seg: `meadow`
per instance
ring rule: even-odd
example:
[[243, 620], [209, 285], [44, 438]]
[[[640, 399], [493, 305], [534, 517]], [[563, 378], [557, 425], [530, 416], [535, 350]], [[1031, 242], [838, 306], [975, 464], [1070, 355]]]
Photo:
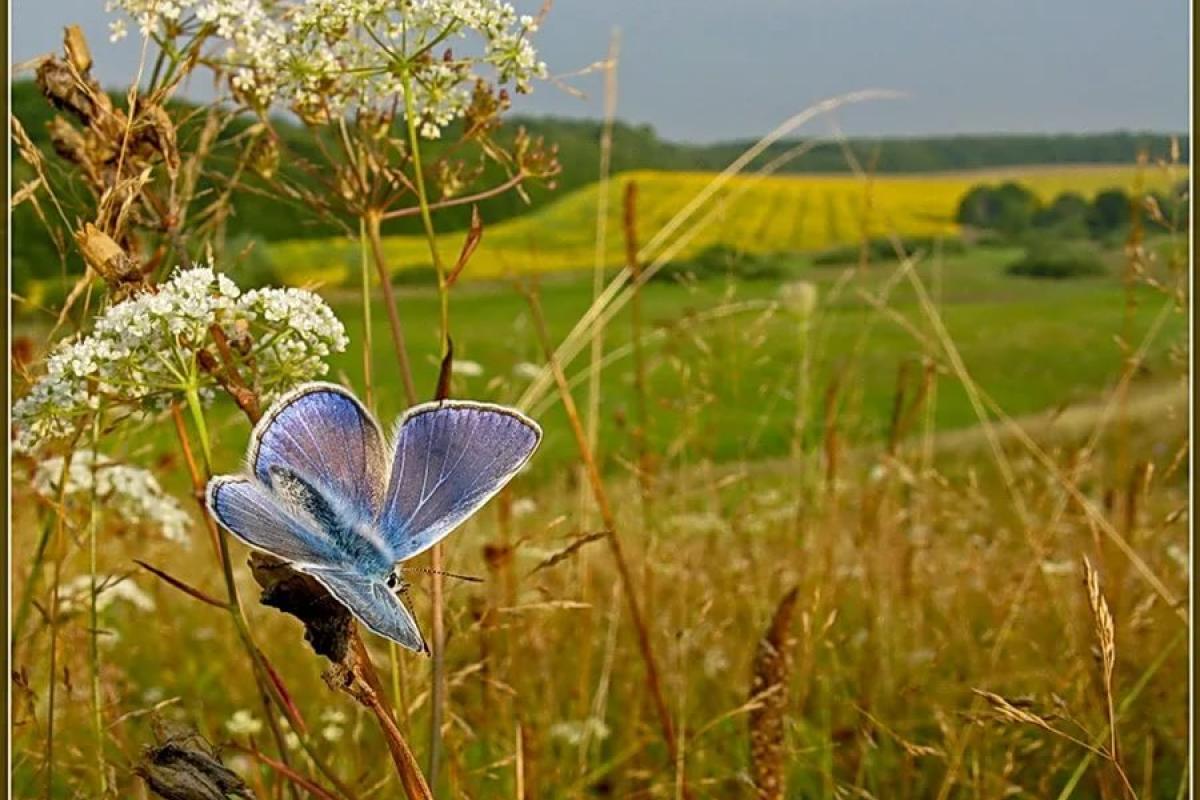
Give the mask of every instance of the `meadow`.
[[[1092, 659], [1093, 631], [1081, 578], [1081, 553], [1106, 567], [1105, 590], [1120, 626], [1117, 692], [1125, 767], [1142, 797], [1173, 797], [1184, 788], [1185, 626], [1096, 525], [1101, 512], [1169, 594], [1186, 590], [1185, 480], [1178, 461], [1187, 426], [1178, 347], [1185, 323], [1172, 298], [1150, 288], [1121, 284], [1119, 252], [1110, 255], [1113, 273], [1088, 280], [1040, 281], [1004, 274], [1017, 250], [981, 247], [947, 259], [920, 253], [909, 281], [903, 264], [798, 268], [794, 282], [811, 285], [815, 300], [798, 307], [776, 283], [720, 280], [649, 283], [641, 292], [645, 436], [641, 436], [628, 311], [606, 327], [597, 449], [650, 625], [673, 715], [685, 743], [673, 765], [659, 740], [612, 566], [593, 534], [599, 525], [559, 398], [551, 391], [529, 409], [547, 430], [543, 448], [513, 488], [448, 543], [446, 569], [485, 578], [481, 586], [450, 581], [446, 594], [448, 695], [441, 788], [448, 796], [745, 796], [755, 790], [747, 729], [765, 701], [756, 696], [754, 655], [774, 613], [791, 617], [779, 743], [788, 796], [964, 797], [1120, 795], [1115, 770], [1063, 733], [1087, 742], [1102, 740], [1106, 717]], [[221, 574], [199, 535], [186, 548], [115, 528], [106, 536], [102, 562], [143, 594], [105, 604], [101, 653], [111, 768], [122, 786], [155, 719], [183, 719], [219, 743], [240, 774], [263, 779], [264, 718], [232, 630], [203, 604], [136, 568], [135, 557], [213, 597]], [[240, 544], [234, 559], [255, 634], [312, 729], [313, 747], [361, 797], [395, 796], [378, 741], [362, 708], [329, 694], [293, 620], [257, 604]], [[526, 299], [506, 282], [478, 281], [455, 293], [456, 396], [514, 403], [543, 359]], [[429, 752], [430, 665], [368, 639], [415, 750]], [[420, 394], [432, 395], [437, 371], [437, 297], [430, 290], [404, 289], [400, 297]], [[590, 276], [564, 274], [537, 287], [551, 337], [559, 342], [591, 302]], [[404, 408], [381, 308], [375, 306], [373, 404], [384, 421]], [[67, 612], [52, 629], [38, 626], [22, 652], [36, 652], [56, 636], [63, 670], [85, 671], [86, 620]], [[248, 430], [238, 410], [223, 402], [212, 416], [216, 471], [237, 470]], [[76, 736], [88, 726], [83, 684], [63, 683], [56, 713], [67, 765], [88, 749]], [[18, 731], [27, 747], [16, 762], [19, 794], [33, 797], [41, 772], [31, 744], [44, 735], [44, 708], [29, 698]], [[166, 485], [185, 496], [171, 436], [166, 430], [126, 442], [127, 459], [163, 465]], [[970, 398], [981, 391], [1011, 418], [1045, 412], [1030, 443], [990, 412], [981, 421]], [[338, 288], [326, 293], [353, 342], [366, 342], [359, 297]], [[333, 378], [363, 391], [362, 352], [354, 348], [332, 360]], [[956, 374], [919, 293], [924, 288], [971, 379]], [[414, 575], [417, 618], [429, 620], [428, 576]], [[79, 765], [59, 770], [54, 797], [88, 777]], [[1134, 372], [1122, 371], [1121, 336], [1141, 347]], [[69, 574], [84, 553], [66, 548], [55, 568]], [[16, 563], [30, 563], [31, 536], [16, 539]], [[26, 662], [20, 685], [36, 686], [47, 677]], [[1115, 482], [1129, 462], [1146, 483]], [[581, 402], [588, 374], [571, 372]], [[313, 763], [295, 749], [292, 768]], [[139, 635], [152, 618], [156, 636]]]
[[[767, 173], [734, 176], [704, 208], [709, 222], [679, 247], [676, 255], [683, 259], [716, 244], [748, 253], [809, 252], [889, 234], [918, 237], [949, 237], [960, 233], [954, 219], [958, 203], [970, 188], [982, 183], [1018, 181], [1046, 203], [1067, 189], [1089, 197], [1106, 188], [1129, 188], [1140, 175], [1147, 191], [1168, 187], [1171, 179], [1162, 171], [1129, 165], [1035, 166], [912, 175], [881, 175], [868, 179], [851, 174], [772, 175]], [[594, 183], [543, 203], [530, 213], [491, 226], [484, 220], [487, 244], [472, 261], [467, 279], [487, 279], [524, 273], [590, 269], [596, 260], [597, 209], [601, 185]], [[622, 193], [627, 182], [638, 185], [638, 223], [647, 233], [660, 230], [713, 180], [715, 173], [634, 170], [616, 175], [607, 185], [607, 231], [603, 255], [604, 264], [623, 264], [622, 223]], [[297, 284], [314, 281], [335, 283], [354, 273], [359, 257], [358, 243], [344, 239], [318, 239], [264, 244], [264, 250], [283, 280]], [[387, 260], [395, 269], [429, 266], [429, 252], [421, 236], [388, 236], [384, 241]], [[447, 235], [442, 238], [443, 258], [452, 263], [461, 245], [461, 236]]]
[[[1188, 787], [1188, 255], [1182, 231], [1137, 192], [1179, 185], [1178, 153], [1129, 165], [883, 176], [738, 174], [626, 171], [501, 223], [439, 235], [430, 193], [469, 174], [455, 147], [481, 145], [496, 168], [554, 175], [548, 154], [521, 137], [491, 137], [513, 97], [484, 76], [506, 75], [519, 90], [542, 73], [527, 38], [534, 26], [503, 5], [484, 1], [465, 19], [458, 4], [366, 5], [337, 25], [310, 24], [290, 5], [215, 1], [161, 20], [136, 0], [115, 3], [164, 45], [125, 100], [100, 89], [81, 30], [67, 29], [63, 52], [37, 64], [37, 89], [59, 113], [41, 145], [12, 125], [25, 176], [18, 198], [56, 259], [32, 259], [11, 355], [17, 399], [12, 410], [12, 788], [18, 798], [214, 800], [534, 798], [1186, 798]], [[347, 386], [387, 425], [411, 403], [450, 396], [514, 405], [539, 421], [546, 436], [527, 469], [441, 544], [402, 566], [408, 602], [433, 648], [428, 658], [368, 632], [322, 585], [222, 531], [203, 503], [209, 477], [241, 470], [252, 427], [281, 393], [317, 377]], [[1012, 274], [1043, 242], [957, 230], [953, 212], [969, 186], [1012, 177], [1048, 201], [1067, 188], [1088, 196], [1115, 185], [1130, 191], [1125, 220], [1085, 244], [1086, 266], [1050, 279]], [[355, 222], [360, 238], [260, 243], [257, 256], [228, 231], [236, 193], [275, 192], [310, 215]], [[266, 109], [290, 109], [289, 137], [307, 139], [309, 184], [279, 179], [282, 156]], [[220, 102], [174, 105], [173, 90], [198, 70], [213, 71]], [[419, 217], [425, 237], [380, 237], [387, 213]], [[275, 484], [280, 499], [318, 527], [330, 519]], [[460, 31], [481, 45], [443, 58], [434, 49]], [[718, 245], [734, 256], [714, 269], [697, 265]], [[894, 257], [878, 257], [875, 237], [893, 237]], [[280, 41], [297, 43], [285, 65], [274, 60]], [[315, 193], [330, 174], [338, 191]]]

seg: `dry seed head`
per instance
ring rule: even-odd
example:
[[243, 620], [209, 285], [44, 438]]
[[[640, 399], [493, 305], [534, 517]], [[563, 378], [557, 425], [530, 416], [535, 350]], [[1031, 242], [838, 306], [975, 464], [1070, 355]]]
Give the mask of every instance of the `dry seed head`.
[[1051, 731], [1052, 727], [1048, 721], [1038, 715], [1019, 707], [1011, 701], [998, 694], [989, 691], [978, 689], [973, 689], [974, 693], [986, 700], [1000, 719], [1005, 721], [1036, 726]]
[[64, 29], [64, 49], [69, 61], [78, 73], [83, 74], [89, 71], [93, 63], [89, 48], [82, 30], [79, 25], [70, 25]]
[[1114, 622], [1106, 600], [1102, 593], [1098, 574], [1086, 557], [1082, 560], [1089, 603], [1100, 647], [1106, 684], [1111, 684], [1115, 663], [1115, 637]]
[[142, 278], [136, 261], [125, 253], [115, 241], [92, 223], [86, 223], [82, 231], [76, 233], [76, 240], [88, 265], [115, 288], [128, 284], [140, 284]]
[[776, 609], [770, 625], [759, 643], [754, 660], [750, 698], [760, 703], [749, 715], [751, 755], [756, 796], [762, 800], [782, 800], [785, 791], [784, 768], [784, 715], [788, 701], [786, 688], [791, 669], [791, 655], [793, 640], [790, 631], [798, 595], [798, 588], [793, 588], [783, 596]]

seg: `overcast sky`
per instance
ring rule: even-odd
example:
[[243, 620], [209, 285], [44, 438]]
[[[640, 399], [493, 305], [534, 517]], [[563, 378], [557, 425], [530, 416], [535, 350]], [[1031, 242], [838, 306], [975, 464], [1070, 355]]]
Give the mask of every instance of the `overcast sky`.
[[[759, 136], [793, 112], [824, 97], [864, 87], [907, 91], [908, 97], [844, 111], [839, 119], [847, 133], [869, 135], [999, 132], [1080, 132], [1131, 129], [1185, 131], [1188, 126], [1188, 0], [687, 0], [557, 0], [535, 42], [555, 75], [573, 72], [604, 57], [613, 29], [621, 31], [619, 117], [651, 125], [667, 138], [696, 141]], [[117, 86], [133, 74], [139, 53], [134, 35], [117, 46], [107, 42], [104, 0], [12, 0], [13, 59], [19, 62], [60, 46], [62, 25], [78, 21], [90, 37], [102, 82]], [[594, 75], [570, 80], [588, 94], [582, 100], [548, 82], [514, 104], [518, 112], [597, 117], [601, 114], [600, 78]]]

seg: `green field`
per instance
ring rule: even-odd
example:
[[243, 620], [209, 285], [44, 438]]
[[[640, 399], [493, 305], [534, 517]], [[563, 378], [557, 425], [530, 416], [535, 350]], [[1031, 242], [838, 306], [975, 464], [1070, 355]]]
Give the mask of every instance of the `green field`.
[[[1045, 202], [1067, 189], [1088, 196], [1107, 188], [1131, 189], [1140, 169], [1125, 165], [1034, 167], [910, 175], [877, 176], [869, 181], [850, 175], [737, 176], [726, 183], [690, 221], [706, 220], [677, 254], [682, 258], [719, 243], [752, 253], [812, 251], [860, 240], [863, 235], [948, 236], [959, 232], [953, 221], [958, 202], [976, 184], [1014, 180], [1026, 185]], [[510, 274], [590, 268], [594, 263], [599, 184], [591, 184], [519, 217], [489, 227], [485, 218], [485, 243], [473, 257], [466, 275], [470, 278], [493, 278]], [[715, 173], [642, 170], [615, 175], [609, 185], [605, 263], [614, 265], [622, 261], [622, 196], [627, 182], [638, 183], [638, 233], [644, 245], [715, 178]], [[279, 274], [288, 282], [341, 282], [360, 261], [359, 243], [345, 239], [313, 239], [276, 242], [265, 246]], [[393, 269], [429, 265], [428, 247], [421, 236], [395, 236], [385, 239], [386, 256]], [[445, 235], [440, 243], [446, 263], [453, 263], [461, 246], [462, 234]], [[1162, 171], [1150, 167], [1142, 172], [1146, 189], [1164, 189], [1170, 181]]]
[[[643, 296], [655, 448], [666, 451], [693, 425], [707, 429], [703, 454], [725, 461], [787, 454], [792, 441], [801, 353], [800, 320], [780, 304], [777, 284], [712, 280], [693, 284], [650, 283]], [[945, 322], [972, 374], [1009, 415], [1021, 415], [1090, 397], [1111, 383], [1121, 362], [1116, 337], [1123, 331], [1126, 296], [1119, 280], [1111, 276], [1070, 281], [1042, 281], [1006, 276], [1003, 268], [1020, 254], [1018, 250], [981, 248], [942, 262], [927, 260], [916, 271], [940, 302]], [[866, 305], [863, 292], [875, 293], [892, 278], [896, 266], [877, 266], [847, 280], [845, 269], [798, 268], [794, 278], [815, 284], [821, 301], [808, 339], [812, 357], [809, 440], [819, 436], [822, 396], [834, 375], [854, 376], [838, 401], [843, 425], [854, 439], [876, 440], [887, 428], [900, 364], [919, 361], [925, 350], [908, 330]], [[520, 363], [543, 364], [526, 302], [512, 286], [496, 282], [462, 285], [453, 292], [452, 317], [457, 359], [479, 363], [482, 375], [455, 377], [455, 395], [513, 403], [529, 381], [513, 372]], [[434, 292], [414, 289], [400, 293], [400, 306], [420, 394], [431, 396], [437, 373], [437, 302]], [[628, 356], [616, 359], [604, 372], [601, 441], [627, 444], [629, 415], [633, 413], [632, 366]], [[590, 279], [565, 276], [543, 282], [541, 296], [553, 340], [559, 342], [591, 302]], [[405, 407], [382, 306], [373, 307], [377, 404], [383, 419], [396, 415]], [[329, 295], [353, 346], [334, 360], [334, 372], [362, 391], [362, 309], [356, 294], [343, 289]], [[574, 445], [557, 403], [534, 407], [549, 433], [535, 469], [553, 472], [573, 459]], [[935, 421], [939, 429], [965, 428], [979, 422], [959, 383], [948, 376], [938, 393]], [[1136, 291], [1130, 329], [1135, 347], [1167, 300], [1145, 288]], [[1186, 320], [1172, 312], [1153, 346], [1141, 380], [1153, 381]], [[889, 307], [928, 336], [931, 327], [904, 281], [890, 295]], [[605, 352], [627, 351], [631, 320], [625, 311], [605, 331]], [[586, 356], [566, 371], [582, 380]]]

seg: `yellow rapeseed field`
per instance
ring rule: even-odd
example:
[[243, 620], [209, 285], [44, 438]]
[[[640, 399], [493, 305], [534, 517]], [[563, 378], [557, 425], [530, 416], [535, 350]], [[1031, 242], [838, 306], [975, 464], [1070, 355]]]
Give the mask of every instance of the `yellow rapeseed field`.
[[[959, 232], [953, 218], [959, 201], [968, 190], [977, 184], [1013, 180], [1025, 185], [1045, 201], [1068, 189], [1089, 196], [1108, 188], [1133, 189], [1140, 170], [1131, 164], [1058, 167], [1022, 167], [981, 171], [885, 175], [868, 179], [850, 174], [743, 175], [731, 178], [680, 231], [696, 228], [678, 254], [681, 258], [718, 243], [749, 252], [811, 251], [860, 240], [863, 235], [950, 236]], [[493, 278], [510, 274], [590, 268], [594, 264], [599, 184], [591, 184], [521, 217], [486, 226], [485, 243], [473, 257], [466, 277]], [[621, 200], [625, 185], [632, 180], [638, 184], [638, 226], [641, 242], [647, 242], [714, 179], [715, 173], [644, 170], [618, 174], [609, 183], [606, 263], [619, 264], [623, 259]], [[271, 253], [291, 280], [335, 282], [344, 278], [348, 267], [358, 263], [357, 243], [343, 239], [282, 241], [271, 246]], [[391, 236], [385, 242], [389, 263], [397, 269], [429, 264], [427, 245], [421, 236]], [[443, 258], [452, 263], [461, 248], [462, 232], [442, 236]], [[1158, 168], [1140, 171], [1146, 189], [1164, 189], [1168, 178]]]

